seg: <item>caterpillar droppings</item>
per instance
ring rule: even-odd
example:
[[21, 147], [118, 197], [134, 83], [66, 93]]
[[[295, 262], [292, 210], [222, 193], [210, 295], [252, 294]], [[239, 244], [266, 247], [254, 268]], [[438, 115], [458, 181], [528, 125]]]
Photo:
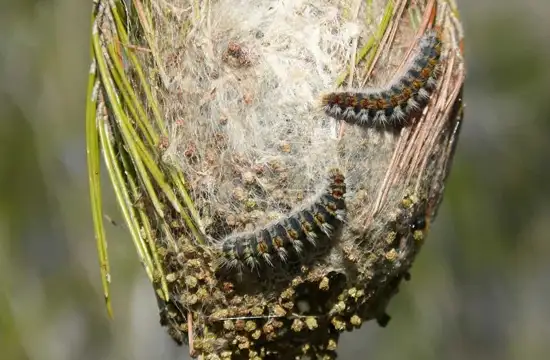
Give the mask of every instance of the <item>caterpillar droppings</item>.
[[239, 274], [246, 270], [259, 272], [260, 268], [264, 266], [274, 267], [278, 264], [284, 264], [288, 262], [302, 259], [307, 249], [314, 249], [323, 245], [320, 240], [330, 240], [337, 227], [341, 225], [345, 218], [346, 210], [344, 197], [346, 192], [345, 177], [339, 169], [334, 168], [329, 171], [327, 187], [310, 203], [292, 212], [285, 217], [252, 232], [246, 232], [228, 236], [219, 243], [221, 252], [217, 268]]
[[432, 93], [436, 86], [442, 46], [441, 32], [438, 28], [426, 32], [420, 40], [417, 52], [410, 62], [405, 71], [384, 88], [378, 89], [369, 89], [359, 92], [333, 92], [322, 95], [321, 103], [327, 115], [339, 120], [368, 127], [385, 127], [386, 125], [401, 126], [413, 110], [419, 110], [426, 106]]

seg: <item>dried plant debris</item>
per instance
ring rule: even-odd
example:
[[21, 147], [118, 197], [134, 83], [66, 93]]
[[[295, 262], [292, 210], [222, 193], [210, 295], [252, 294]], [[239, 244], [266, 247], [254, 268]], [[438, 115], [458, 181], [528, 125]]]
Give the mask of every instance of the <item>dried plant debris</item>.
[[[390, 10], [392, 18], [372, 74], [361, 61], [354, 66], [355, 75], [347, 79], [347, 87], [366, 93], [367, 104], [333, 86], [338, 78], [349, 70], [351, 59], [378, 31], [378, 22], [366, 23], [361, 19], [382, 19], [384, 7], [363, 0], [358, 7], [335, 0], [290, 1], [286, 2], [233, 0], [199, 1], [191, 7], [183, 0], [153, 1], [153, 20], [157, 32], [152, 45], [165, 77], [157, 93], [164, 117], [170, 125], [161, 160], [182, 172], [203, 223], [206, 243], [198, 245], [184, 229], [172, 227], [173, 238], [159, 237], [157, 242], [172, 299], [161, 304], [161, 322], [178, 343], [189, 343], [193, 355], [206, 359], [254, 359], [335, 358], [339, 335], [375, 318], [382, 327], [390, 320], [384, 309], [403, 279], [408, 279], [410, 269], [440, 202], [461, 115], [460, 93], [464, 72], [455, 25], [445, 2], [437, 2], [435, 22], [427, 25], [440, 30], [415, 37], [416, 31], [403, 14], [408, 2], [398, 0]], [[374, 113], [363, 119], [359, 107], [376, 110], [378, 121], [401, 119], [406, 114], [415, 117], [410, 122], [392, 121], [392, 131], [363, 126]], [[428, 1], [416, 1], [414, 5], [416, 12], [429, 14]], [[386, 108], [399, 106], [403, 116], [387, 114]], [[338, 118], [362, 118], [343, 127]], [[419, 49], [408, 56], [406, 49], [418, 42]], [[168, 221], [178, 222], [176, 212], [167, 212]], [[320, 95], [330, 93], [322, 107], [319, 103]], [[402, 62], [411, 66], [398, 71]], [[150, 55], [141, 54], [145, 63]]]

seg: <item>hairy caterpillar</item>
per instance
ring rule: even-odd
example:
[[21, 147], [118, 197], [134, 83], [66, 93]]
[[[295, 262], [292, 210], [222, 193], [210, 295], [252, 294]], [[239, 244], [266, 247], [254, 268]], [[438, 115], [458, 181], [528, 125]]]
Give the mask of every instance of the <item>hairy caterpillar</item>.
[[336, 119], [369, 127], [382, 127], [388, 124], [393, 125], [400, 125], [413, 110], [418, 110], [426, 105], [437, 83], [436, 79], [441, 55], [441, 30], [428, 30], [420, 40], [417, 52], [402, 75], [393, 80], [389, 85], [380, 89], [370, 89], [360, 92], [333, 92], [322, 95], [321, 102], [326, 114]]
[[344, 198], [346, 191], [345, 177], [339, 169], [330, 169], [328, 177], [328, 184], [324, 191], [309, 204], [292, 212], [285, 217], [252, 232], [239, 233], [225, 238], [220, 242], [221, 254], [218, 260], [218, 268], [232, 272], [242, 273], [243, 270], [258, 270], [263, 266], [275, 267], [275, 263], [285, 263], [291, 260], [298, 260], [303, 257], [305, 250], [317, 247], [321, 245], [320, 241], [330, 239], [334, 231], [344, 220], [346, 209]]

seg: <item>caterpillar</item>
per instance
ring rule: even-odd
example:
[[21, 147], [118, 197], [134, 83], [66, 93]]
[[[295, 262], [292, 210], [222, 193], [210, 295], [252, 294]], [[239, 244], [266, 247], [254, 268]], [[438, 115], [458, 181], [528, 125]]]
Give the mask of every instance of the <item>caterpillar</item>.
[[346, 208], [344, 197], [346, 192], [345, 177], [338, 168], [329, 169], [328, 178], [328, 185], [312, 202], [292, 212], [287, 216], [254, 231], [235, 234], [225, 238], [219, 244], [221, 252], [217, 265], [217, 269], [242, 274], [243, 270], [258, 271], [263, 266], [275, 267], [276, 263], [286, 263], [290, 260], [298, 260], [302, 258], [308, 248], [312, 249], [323, 245], [319, 241], [331, 239], [335, 230], [345, 220]]
[[370, 89], [360, 92], [331, 92], [321, 96], [321, 103], [327, 115], [339, 120], [368, 127], [383, 127], [387, 125], [400, 126], [413, 110], [419, 110], [426, 106], [432, 93], [436, 86], [442, 47], [441, 29], [433, 29], [426, 32], [421, 39], [416, 54], [409, 63], [406, 71], [385, 87], [380, 89]]

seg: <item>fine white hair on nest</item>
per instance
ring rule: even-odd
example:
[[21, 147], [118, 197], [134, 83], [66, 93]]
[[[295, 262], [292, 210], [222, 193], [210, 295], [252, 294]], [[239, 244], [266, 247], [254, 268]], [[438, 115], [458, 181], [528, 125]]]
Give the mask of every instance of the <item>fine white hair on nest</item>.
[[[175, 29], [173, 22], [159, 17], [157, 46], [171, 85], [163, 99], [164, 115], [173, 125], [164, 159], [181, 168], [190, 186], [193, 199], [204, 220], [208, 235], [220, 239], [236, 231], [249, 231], [266, 224], [297, 207], [318, 190], [329, 168], [339, 167], [345, 173], [349, 198], [359, 190], [367, 193], [357, 205], [361, 207], [373, 199], [372, 189], [364, 189], [367, 178], [383, 179], [395, 136], [369, 132], [370, 130], [349, 128], [343, 140], [336, 137], [336, 122], [324, 114], [319, 104], [319, 95], [334, 85], [335, 80], [347, 67], [354, 51], [352, 40], [360, 34], [366, 38], [373, 33], [365, 24], [344, 18], [339, 0], [290, 0], [282, 1], [262, 0], [250, 1], [221, 0], [202, 4], [188, 16], [190, 22]], [[185, 9], [188, 2], [172, 1], [173, 6]], [[366, 17], [364, 4], [358, 17]]]

